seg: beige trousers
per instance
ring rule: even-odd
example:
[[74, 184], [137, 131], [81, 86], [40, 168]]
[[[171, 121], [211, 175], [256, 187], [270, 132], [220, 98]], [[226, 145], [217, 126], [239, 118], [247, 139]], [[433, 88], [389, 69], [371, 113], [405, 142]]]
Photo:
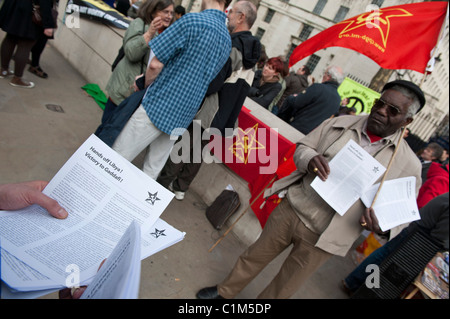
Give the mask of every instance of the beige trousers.
[[253, 280], [263, 269], [268, 264], [291, 244], [293, 244], [293, 248], [276, 276], [258, 297], [262, 299], [286, 299], [291, 297], [308, 278], [312, 274], [333, 255], [314, 246], [320, 236], [308, 230], [295, 213], [286, 198], [271, 214], [258, 240], [245, 251], [238, 259], [233, 269], [226, 279], [218, 285], [218, 293], [225, 298], [233, 298]]
[[165, 164], [170, 154], [177, 137], [172, 138], [167, 134], [159, 130], [150, 120], [144, 108], [140, 105], [126, 124], [114, 143], [112, 147], [118, 153], [131, 162], [145, 149], [147, 148], [143, 166], [143, 172], [156, 180], [158, 176]]

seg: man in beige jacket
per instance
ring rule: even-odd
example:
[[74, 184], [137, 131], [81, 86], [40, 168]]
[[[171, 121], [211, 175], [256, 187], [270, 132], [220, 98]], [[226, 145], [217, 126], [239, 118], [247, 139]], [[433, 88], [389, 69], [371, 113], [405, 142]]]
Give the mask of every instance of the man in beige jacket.
[[[400, 80], [385, 84], [381, 98], [375, 101], [370, 115], [337, 117], [326, 121], [299, 142], [294, 156], [294, 160], [297, 170], [290, 175], [276, 182], [263, 196], [267, 197], [286, 189], [286, 197], [271, 215], [259, 239], [242, 254], [231, 272], [225, 280], [217, 286], [202, 289], [196, 294], [199, 299], [226, 298], [234, 298], [268, 264], [289, 246], [293, 243], [293, 248], [283, 264], [278, 274], [258, 297], [266, 299], [291, 297], [307, 279], [314, 272], [333, 255], [345, 256], [363, 230], [381, 232], [373, 210], [365, 207], [359, 199], [342, 217], [338, 214], [309, 186], [316, 176], [325, 181], [330, 173], [328, 162], [352, 139], [382, 164], [387, 167], [402, 134], [402, 128], [413, 122], [413, 117], [425, 104], [424, 95], [420, 88], [411, 82]], [[421, 184], [421, 165], [417, 157], [406, 143], [400, 143], [395, 159], [387, 175], [386, 180], [410, 176], [416, 176], [416, 197]], [[391, 230], [389, 235], [392, 239], [405, 225]]]

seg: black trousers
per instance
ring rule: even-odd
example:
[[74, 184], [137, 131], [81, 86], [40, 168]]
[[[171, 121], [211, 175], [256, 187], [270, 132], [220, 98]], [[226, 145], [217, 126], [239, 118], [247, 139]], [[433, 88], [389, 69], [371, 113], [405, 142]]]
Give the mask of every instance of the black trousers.
[[[156, 181], [166, 188], [172, 183], [174, 191], [186, 192], [199, 171], [202, 163], [201, 158], [198, 161], [198, 156], [194, 156], [195, 149], [194, 147], [195, 143], [201, 143], [201, 151], [210, 142], [207, 140], [199, 140], [195, 138], [194, 133], [193, 125], [199, 125], [197, 124], [191, 124], [187, 130], [189, 134], [189, 145], [190, 153], [188, 162], [183, 162], [175, 163], [170, 156]], [[183, 149], [181, 147], [178, 152], [179, 157], [181, 158]], [[174, 148], [179, 143], [181, 143], [181, 136], [180, 138]], [[203, 129], [200, 130], [203, 134]]]

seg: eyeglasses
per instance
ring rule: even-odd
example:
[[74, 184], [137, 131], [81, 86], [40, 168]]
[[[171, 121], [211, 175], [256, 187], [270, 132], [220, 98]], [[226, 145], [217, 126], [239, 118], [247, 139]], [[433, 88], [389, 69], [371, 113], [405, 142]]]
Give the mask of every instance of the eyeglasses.
[[231, 13], [242, 14], [242, 12], [237, 11], [233, 11], [233, 9], [230, 9], [228, 13], [228, 15], [233, 14]]
[[380, 98], [375, 100], [374, 103], [373, 107], [378, 109], [381, 108], [386, 105], [388, 108], [387, 107], [388, 113], [392, 116], [396, 116], [402, 113], [400, 109], [396, 106], [387, 102], [384, 100]]
[[174, 12], [170, 10], [163, 10], [159, 12], [167, 16], [173, 16], [174, 14]]

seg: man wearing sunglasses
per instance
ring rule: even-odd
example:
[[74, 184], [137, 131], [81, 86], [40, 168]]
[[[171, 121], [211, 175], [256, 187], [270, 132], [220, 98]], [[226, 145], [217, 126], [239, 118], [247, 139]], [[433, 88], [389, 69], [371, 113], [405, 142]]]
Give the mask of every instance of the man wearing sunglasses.
[[[310, 185], [316, 176], [325, 181], [330, 173], [329, 161], [352, 139], [387, 168], [397, 146], [396, 156], [385, 180], [390, 180], [410, 176], [416, 176], [416, 197], [421, 184], [421, 163], [406, 142], [402, 141], [403, 128], [413, 121], [413, 117], [425, 104], [424, 94], [418, 86], [411, 82], [399, 80], [385, 84], [380, 100], [376, 101], [370, 115], [337, 117], [324, 122], [299, 142], [294, 157], [297, 170], [290, 175], [278, 181], [263, 195], [266, 198], [287, 189], [286, 197], [271, 214], [258, 240], [241, 255], [230, 274], [217, 286], [203, 289], [197, 294], [197, 298], [233, 298], [254, 279], [265, 266], [293, 243], [292, 249], [275, 277], [257, 298], [290, 298], [309, 277], [333, 255], [345, 256], [364, 229], [380, 233], [380, 228], [373, 210], [368, 208], [359, 200], [342, 216], [336, 213], [315, 191]], [[391, 229], [387, 235], [392, 240], [406, 225]]]

